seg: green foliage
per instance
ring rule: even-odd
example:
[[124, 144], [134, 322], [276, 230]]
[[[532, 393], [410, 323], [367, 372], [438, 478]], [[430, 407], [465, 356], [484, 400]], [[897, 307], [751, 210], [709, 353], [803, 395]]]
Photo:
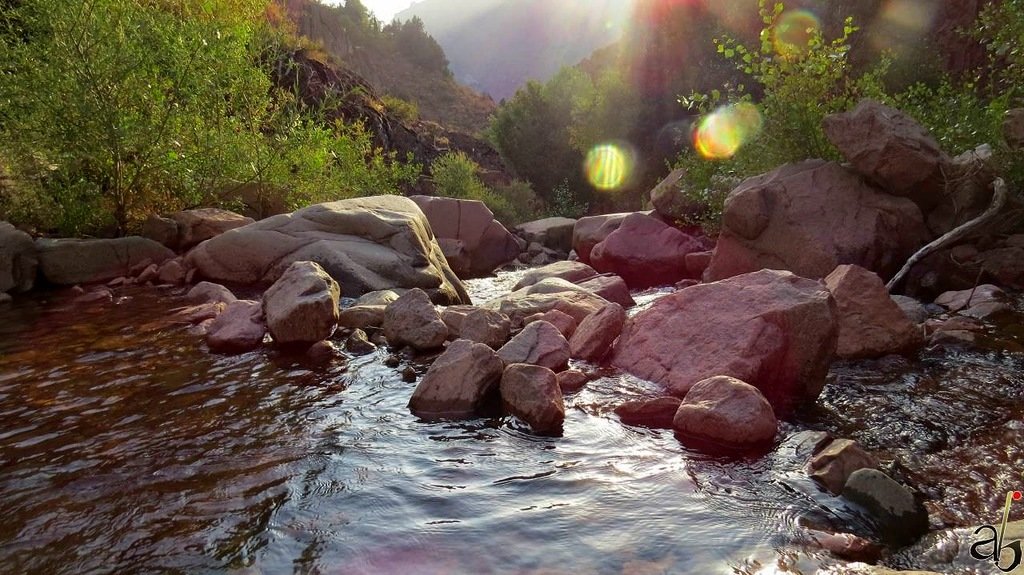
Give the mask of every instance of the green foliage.
[[319, 114], [300, 105], [293, 94], [273, 88], [263, 66], [281, 57], [280, 37], [268, 29], [263, 16], [266, 0], [192, 0], [181, 2], [122, 0], [26, 0], [0, 9], [0, 61], [5, 63], [0, 91], [0, 155], [8, 158], [20, 189], [33, 191], [38, 200], [29, 202], [0, 197], [0, 211], [15, 209], [28, 225], [75, 234], [112, 231], [122, 234], [149, 213], [217, 203], [233, 189], [251, 185], [284, 189], [289, 205], [388, 190], [410, 178], [414, 170], [394, 165], [393, 159], [372, 148], [370, 137], [358, 126], [328, 125]]
[[564, 217], [576, 219], [585, 216], [589, 209], [589, 203], [581, 200], [578, 195], [573, 192], [567, 179], [562, 181], [554, 190], [547, 214], [550, 217]]
[[508, 227], [514, 226], [524, 222], [540, 219], [542, 212], [542, 203], [530, 184], [520, 180], [514, 180], [508, 184], [498, 185], [493, 190], [494, 195], [503, 199], [508, 210], [500, 214], [496, 212], [496, 218]]
[[409, 124], [416, 122], [419, 118], [419, 109], [416, 103], [387, 94], [381, 97], [381, 100], [388, 111], [404, 123]]
[[992, 93], [1007, 96], [1013, 105], [1021, 105], [1024, 101], [1024, 3], [1013, 0], [1006, 0], [987, 4], [980, 14], [979, 18], [971, 34], [985, 46], [990, 60], [990, 77]]
[[479, 178], [480, 167], [462, 151], [445, 154], [437, 158], [430, 167], [435, 187], [435, 192], [438, 196], [481, 201], [491, 209], [497, 219], [508, 227], [530, 219], [537, 213], [537, 198], [528, 183], [516, 181], [504, 186], [500, 186], [493, 190], [487, 187]]
[[572, 98], [571, 123], [569, 130], [571, 147], [584, 154], [594, 146], [613, 140], [627, 140], [636, 128], [641, 112], [642, 102], [635, 88], [627, 82], [621, 71], [613, 68], [602, 73], [593, 85], [583, 84]]

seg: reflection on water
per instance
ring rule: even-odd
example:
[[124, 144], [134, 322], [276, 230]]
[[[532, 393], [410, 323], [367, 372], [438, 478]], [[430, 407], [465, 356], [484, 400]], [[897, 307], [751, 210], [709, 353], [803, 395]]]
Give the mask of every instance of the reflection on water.
[[[807, 481], [789, 442], [763, 457], [729, 463], [687, 451], [671, 433], [622, 426], [610, 411], [625, 397], [652, 395], [651, 385], [622, 376], [604, 377], [568, 399], [564, 438], [538, 438], [508, 418], [450, 423], [421, 423], [405, 409], [413, 387], [373, 355], [321, 368], [267, 351], [229, 357], [207, 354], [200, 337], [162, 321], [181, 302], [178, 296], [131, 290], [115, 303], [83, 308], [53, 293], [0, 309], [0, 510], [0, 564], [10, 573], [734, 573], [757, 572], [762, 563], [810, 570], [831, 560], [818, 551], [794, 551], [803, 525], [857, 527], [857, 519]], [[942, 458], [955, 458], [960, 467], [977, 459], [977, 474], [1008, 463], [1009, 450], [993, 448], [1021, 397], [1020, 355], [970, 355], [938, 360], [893, 378], [853, 367], [834, 376], [854, 393], [827, 392], [821, 408], [799, 426], [788, 426], [782, 439], [808, 425], [862, 438], [870, 447], [905, 458], [922, 473], [949, 469], [936, 488], [979, 490], [977, 496], [950, 496], [944, 503], [955, 516], [984, 503], [992, 490], [958, 482]], [[985, 403], [965, 415], [963, 405], [940, 408], [939, 394], [924, 399], [931, 378], [961, 401], [981, 376], [1000, 390], [998, 407]], [[874, 407], [881, 400], [921, 416], [887, 418]], [[491, 283], [476, 282], [475, 301], [497, 288]], [[956, 451], [961, 445], [989, 451], [981, 455]]]

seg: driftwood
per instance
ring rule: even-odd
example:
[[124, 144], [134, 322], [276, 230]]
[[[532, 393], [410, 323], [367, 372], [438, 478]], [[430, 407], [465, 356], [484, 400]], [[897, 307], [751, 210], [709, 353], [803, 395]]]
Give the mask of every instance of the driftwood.
[[1007, 186], [1002, 178], [996, 178], [993, 183], [994, 192], [992, 202], [988, 209], [978, 217], [965, 223], [924, 246], [910, 257], [902, 268], [886, 285], [889, 292], [896, 288], [914, 266], [926, 257], [939, 250], [964, 238], [986, 223], [995, 218], [1005, 205], [1008, 198]]

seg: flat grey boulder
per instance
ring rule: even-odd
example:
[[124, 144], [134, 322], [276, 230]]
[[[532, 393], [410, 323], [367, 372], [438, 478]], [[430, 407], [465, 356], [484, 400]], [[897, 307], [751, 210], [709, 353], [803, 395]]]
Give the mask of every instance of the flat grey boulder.
[[72, 285], [86, 283], [104, 282], [120, 277], [128, 276], [131, 269], [136, 265], [148, 259], [155, 264], [160, 264], [174, 257], [174, 252], [159, 243], [137, 236], [109, 239], [36, 239], [41, 273], [45, 280], [54, 285]]
[[498, 387], [505, 365], [494, 351], [486, 345], [465, 340], [455, 340], [433, 363], [412, 394], [409, 404], [412, 413], [424, 419], [456, 419], [473, 417]]
[[525, 273], [513, 288], [513, 292], [536, 284], [546, 279], [557, 278], [565, 280], [571, 283], [576, 283], [597, 276], [597, 272], [589, 265], [576, 261], [561, 261], [533, 269]]
[[413, 201], [399, 196], [385, 195], [350, 199], [310, 206], [290, 214], [283, 214], [228, 231], [197, 246], [186, 256], [189, 266], [196, 268], [201, 277], [214, 281], [248, 285], [270, 285], [295, 261], [314, 261], [325, 269], [342, 287], [344, 297], [358, 297], [368, 292], [397, 288], [421, 288], [438, 304], [471, 304], [462, 283], [448, 265], [423, 213]]
[[38, 266], [38, 261], [36, 245], [28, 234], [17, 229], [9, 223], [0, 221], [0, 293], [13, 292], [22, 292], [31, 290], [35, 282]]
[[263, 299], [264, 312], [268, 329], [275, 342], [281, 345], [310, 345], [327, 339], [333, 334], [338, 322], [338, 307], [340, 288], [336, 281], [314, 262], [298, 261], [291, 264], [281, 277], [265, 292]]
[[521, 224], [515, 228], [516, 232], [529, 243], [535, 242], [547, 248], [568, 254], [573, 248], [573, 231], [577, 220], [563, 217], [550, 217]]

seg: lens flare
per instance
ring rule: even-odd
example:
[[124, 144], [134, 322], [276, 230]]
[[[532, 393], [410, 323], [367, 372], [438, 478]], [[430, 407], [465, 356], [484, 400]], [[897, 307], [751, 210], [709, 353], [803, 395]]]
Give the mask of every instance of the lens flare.
[[586, 156], [584, 164], [585, 173], [590, 183], [596, 188], [602, 190], [615, 190], [623, 186], [630, 174], [633, 166], [633, 162], [630, 152], [623, 147], [615, 144], [601, 144], [591, 149]]
[[706, 159], [727, 159], [732, 157], [742, 145], [757, 136], [762, 127], [762, 120], [759, 110], [752, 104], [746, 102], [720, 108], [701, 120], [694, 132], [694, 148]]
[[817, 17], [811, 12], [807, 10], [796, 10], [783, 13], [775, 25], [773, 41], [776, 52], [780, 55], [786, 57], [796, 56], [806, 53], [809, 46], [809, 42], [815, 32], [820, 29], [820, 23]]

